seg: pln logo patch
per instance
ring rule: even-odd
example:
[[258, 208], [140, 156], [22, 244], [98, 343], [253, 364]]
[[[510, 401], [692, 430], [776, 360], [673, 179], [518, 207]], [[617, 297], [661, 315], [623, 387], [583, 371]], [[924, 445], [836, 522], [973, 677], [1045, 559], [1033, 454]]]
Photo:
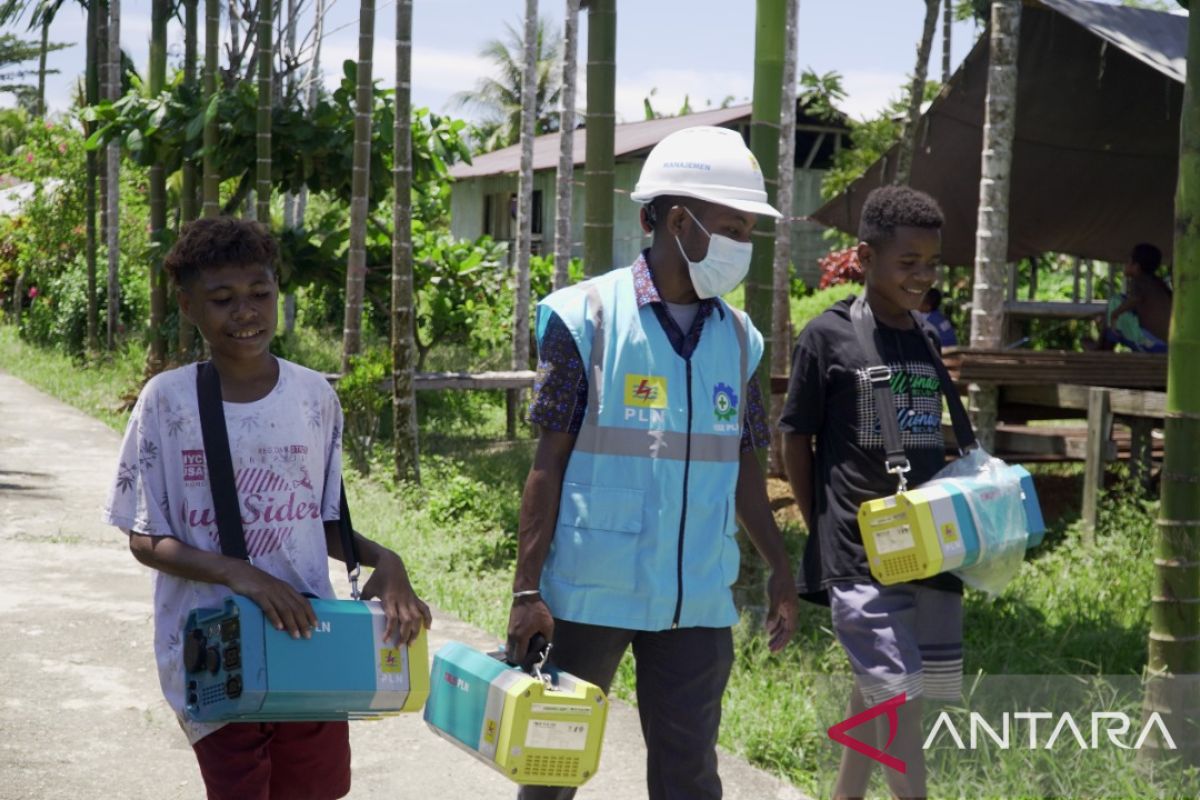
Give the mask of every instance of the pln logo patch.
[[738, 397], [731, 386], [719, 382], [714, 388], [713, 397], [713, 408], [716, 419], [721, 422], [729, 422], [735, 419], [738, 413]]
[[404, 673], [406, 664], [402, 651], [397, 648], [380, 648], [380, 671], [387, 674]]
[[667, 379], [662, 376], [652, 376], [628, 374], [625, 377], [625, 393], [624, 401], [625, 405], [640, 408], [650, 408], [659, 409], [666, 408], [668, 404], [667, 385]]

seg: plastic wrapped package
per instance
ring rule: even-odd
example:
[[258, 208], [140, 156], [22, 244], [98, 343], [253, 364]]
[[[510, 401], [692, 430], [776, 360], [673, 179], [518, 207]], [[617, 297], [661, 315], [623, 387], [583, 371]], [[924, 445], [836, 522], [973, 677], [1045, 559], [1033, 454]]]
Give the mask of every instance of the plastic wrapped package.
[[994, 596], [999, 594], [1015, 576], [1023, 560], [1030, 534], [1030, 521], [1027, 517], [1020, 475], [1003, 461], [990, 455], [979, 447], [950, 463], [931, 480], [930, 484], [944, 484], [959, 490], [966, 501], [978, 539], [978, 551], [974, 559], [952, 572], [972, 588]]

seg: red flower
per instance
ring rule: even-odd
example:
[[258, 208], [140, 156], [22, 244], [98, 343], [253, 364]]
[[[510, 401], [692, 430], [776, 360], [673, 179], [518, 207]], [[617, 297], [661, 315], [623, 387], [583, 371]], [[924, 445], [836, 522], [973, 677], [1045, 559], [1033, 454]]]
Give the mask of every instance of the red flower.
[[819, 288], [823, 289], [849, 282], [863, 283], [863, 270], [857, 256], [857, 248], [853, 246], [842, 250], [832, 251], [818, 261], [821, 272]]
[[37, 297], [39, 293], [39, 289], [35, 286], [31, 286], [28, 291], [28, 296], [31, 300]]

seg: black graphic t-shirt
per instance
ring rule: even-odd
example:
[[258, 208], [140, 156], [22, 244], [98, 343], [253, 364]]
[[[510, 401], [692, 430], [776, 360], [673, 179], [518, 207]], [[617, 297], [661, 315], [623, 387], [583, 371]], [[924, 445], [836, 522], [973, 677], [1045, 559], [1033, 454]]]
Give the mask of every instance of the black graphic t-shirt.
[[[815, 438], [813, 509], [816, 531], [810, 534], [797, 580], [800, 595], [815, 602], [828, 603], [826, 589], [834, 582], [872, 580], [857, 521], [857, 512], [863, 501], [896, 493], [896, 478], [887, 473], [884, 462], [885, 450], [866, 369], [868, 363], [855, 335], [850, 316], [851, 296], [833, 306], [805, 326], [795, 347], [787, 397], [779, 425], [782, 432], [811, 435]], [[911, 467], [909, 486], [916, 486], [930, 479], [946, 463], [941, 424], [943, 402], [937, 373], [922, 336], [938, 337], [932, 329], [897, 330], [878, 322], [880, 355], [893, 372], [892, 387], [901, 436]], [[962, 592], [960, 580], [946, 573], [917, 582], [945, 590]]]

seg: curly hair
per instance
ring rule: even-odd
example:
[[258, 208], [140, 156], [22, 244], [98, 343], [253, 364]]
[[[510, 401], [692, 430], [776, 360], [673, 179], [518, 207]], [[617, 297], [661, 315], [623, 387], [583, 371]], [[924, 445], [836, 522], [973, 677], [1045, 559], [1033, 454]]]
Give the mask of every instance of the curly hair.
[[938, 203], [929, 195], [906, 186], [886, 186], [874, 189], [868, 196], [861, 210], [858, 232], [859, 240], [876, 245], [894, 236], [897, 227], [913, 227], [940, 231], [944, 224], [944, 216]]
[[270, 267], [273, 271], [277, 269], [278, 245], [266, 226], [256, 221], [221, 216], [196, 220], [184, 226], [179, 237], [166, 256], [163, 266], [177, 287], [186, 287], [205, 270], [229, 266], [264, 265]]

